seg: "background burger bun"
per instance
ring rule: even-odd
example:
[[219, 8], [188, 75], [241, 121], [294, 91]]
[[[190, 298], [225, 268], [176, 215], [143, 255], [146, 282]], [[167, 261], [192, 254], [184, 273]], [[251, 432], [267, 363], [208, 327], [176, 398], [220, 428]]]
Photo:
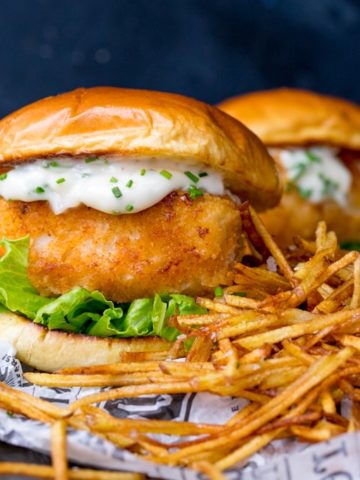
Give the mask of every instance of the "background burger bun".
[[269, 146], [316, 144], [327, 144], [355, 150], [360, 149], [360, 107], [348, 101], [303, 90], [283, 88], [252, 93], [228, 99], [217, 105], [220, 109], [242, 122], [249, 128], [258, 135], [261, 140]]
[[280, 189], [276, 167], [258, 138], [240, 123], [216, 108], [190, 98], [168, 93], [105, 87], [81, 89], [40, 100], [11, 114], [0, 122], [0, 164], [26, 161], [30, 159], [56, 155], [115, 154], [130, 158], [153, 157], [189, 164], [208, 166], [222, 173], [226, 186], [243, 200], [249, 200], [256, 208], [263, 209], [273, 206], [279, 201]]
[[1, 325], [0, 334], [0, 340], [11, 344], [16, 350], [16, 357], [24, 363], [42, 371], [52, 372], [62, 368], [98, 365], [119, 362], [121, 354], [125, 352], [137, 352], [166, 350], [170, 347], [168, 342], [159, 338], [149, 337], [126, 338], [122, 339], [106, 338], [67, 333], [62, 331], [49, 330], [22, 317], [11, 313], [0, 313], [0, 320]]

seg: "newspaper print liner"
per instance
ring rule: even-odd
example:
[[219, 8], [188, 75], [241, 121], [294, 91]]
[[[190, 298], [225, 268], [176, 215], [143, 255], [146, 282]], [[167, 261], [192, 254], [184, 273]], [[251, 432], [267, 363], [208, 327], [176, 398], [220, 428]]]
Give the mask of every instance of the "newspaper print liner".
[[[276, 441], [252, 457], [246, 465], [227, 471], [226, 475], [229, 480], [355, 480], [360, 479], [360, 432], [340, 436], [330, 441], [308, 447], [295, 441]], [[186, 395], [154, 395], [131, 399], [121, 399], [109, 402], [104, 402], [100, 405], [116, 417], [169, 419], [213, 423], [224, 423], [247, 402], [237, 398], [218, 397], [210, 394], [188, 394]], [[117, 448], [109, 442], [83, 431], [70, 430], [68, 434], [68, 455], [70, 460], [79, 464], [102, 468], [140, 472], [154, 478], [170, 480], [196, 480], [204, 477], [190, 470], [157, 465], [140, 459], [131, 453]], [[98, 388], [51, 388], [34, 386], [25, 381], [21, 364], [16, 358], [14, 348], [7, 344], [0, 342], [0, 381], [26, 392], [64, 407], [78, 398], [102, 390]], [[50, 433], [47, 425], [16, 415], [12, 416], [0, 409], [0, 441], [49, 454]], [[169, 437], [161, 436], [161, 441], [169, 441]], [[178, 440], [172, 436], [171, 442]]]

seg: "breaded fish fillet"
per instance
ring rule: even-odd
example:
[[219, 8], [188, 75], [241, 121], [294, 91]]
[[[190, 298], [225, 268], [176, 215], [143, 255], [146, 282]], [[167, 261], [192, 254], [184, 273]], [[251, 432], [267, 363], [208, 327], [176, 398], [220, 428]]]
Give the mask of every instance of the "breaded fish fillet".
[[359, 154], [351, 152], [340, 152], [339, 157], [350, 171], [352, 180], [351, 188], [349, 192], [348, 202], [346, 206], [340, 205], [335, 200], [327, 199], [320, 203], [313, 203], [300, 195], [296, 189], [286, 190], [287, 179], [285, 171], [281, 164], [280, 159], [274, 154], [274, 158], [278, 164], [281, 173], [285, 192], [278, 206], [261, 214], [264, 223], [279, 245], [285, 247], [292, 243], [295, 236], [309, 239], [313, 238], [317, 226], [320, 221], [325, 221], [329, 230], [335, 231], [339, 241], [358, 241], [360, 234], [360, 179]]
[[69, 210], [60, 215], [54, 215], [46, 202], [25, 203], [18, 201], [9, 202], [0, 198], [0, 236], [15, 239], [29, 234], [31, 238], [29, 276], [34, 286], [44, 295], [63, 294], [78, 285], [91, 290], [99, 289], [107, 298], [121, 302], [165, 292], [181, 292], [193, 295], [203, 294], [220, 284], [228, 284], [231, 277], [230, 271], [232, 263], [239, 258], [241, 247], [241, 218], [237, 206], [231, 199], [216, 197], [207, 194], [191, 202], [186, 194], [175, 192], [153, 207], [135, 214], [114, 216], [83, 206]]

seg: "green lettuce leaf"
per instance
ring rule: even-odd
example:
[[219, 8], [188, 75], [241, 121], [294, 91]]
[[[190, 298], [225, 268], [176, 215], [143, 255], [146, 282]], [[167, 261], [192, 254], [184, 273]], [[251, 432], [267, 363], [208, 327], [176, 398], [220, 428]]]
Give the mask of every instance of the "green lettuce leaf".
[[22, 314], [30, 319], [34, 319], [37, 311], [42, 307], [51, 301], [50, 299], [40, 296], [33, 287], [28, 278], [27, 271], [29, 243], [29, 237], [16, 240], [10, 240], [4, 239], [0, 241], [0, 246], [5, 247], [5, 253], [0, 260], [0, 303], [10, 311]]
[[[119, 307], [115, 307], [113, 302], [107, 300], [102, 293], [97, 291], [91, 292], [79, 286], [55, 299], [40, 309], [38, 311], [34, 320], [35, 323], [39, 323], [51, 329], [58, 329], [70, 332], [78, 332], [87, 333], [98, 336], [109, 336], [116, 335], [117, 331], [111, 325], [111, 321], [121, 320], [123, 316], [123, 310]], [[98, 328], [98, 333], [89, 333], [88, 330], [98, 323], [102, 324]]]
[[173, 301], [175, 300], [171, 299], [167, 302], [163, 301], [159, 295], [155, 295], [153, 304], [152, 315], [152, 321], [153, 325], [154, 333], [170, 341], [174, 341], [179, 333], [177, 329], [173, 327], [167, 326], [167, 321], [170, 317], [176, 313], [176, 309], [174, 309]]
[[179, 334], [177, 329], [168, 325], [169, 318], [174, 315], [206, 313], [206, 309], [198, 306], [193, 298], [181, 294], [157, 295], [152, 298], [138, 299], [129, 304], [116, 305], [111, 301], [106, 299], [102, 293], [98, 291], [91, 292], [79, 286], [57, 298], [47, 298], [40, 295], [32, 286], [27, 274], [29, 246], [29, 238], [24, 238], [17, 240], [1, 240], [0, 245], [5, 246], [6, 254], [0, 258], [0, 309], [8, 310], [19, 313], [53, 331], [53, 329], [102, 337], [131, 337], [157, 335], [173, 342]]

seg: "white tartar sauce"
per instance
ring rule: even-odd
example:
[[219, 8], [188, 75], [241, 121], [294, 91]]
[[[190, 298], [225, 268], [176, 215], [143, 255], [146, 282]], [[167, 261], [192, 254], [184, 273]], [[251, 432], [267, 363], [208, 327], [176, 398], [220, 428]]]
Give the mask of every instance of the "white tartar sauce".
[[223, 195], [225, 191], [221, 175], [207, 168], [193, 167], [178, 163], [168, 162], [156, 159], [129, 160], [116, 158], [112, 156], [91, 156], [81, 159], [75, 159], [64, 157], [45, 160], [38, 160], [17, 166], [12, 170], [0, 176], [0, 196], [7, 200], [18, 200], [26, 202], [39, 201], [48, 201], [54, 213], [59, 214], [82, 204], [103, 212], [111, 214], [123, 214], [139, 212], [156, 204], [173, 191], [180, 190], [187, 192], [192, 199], [202, 196], [204, 192], [216, 195]]
[[341, 205], [346, 206], [347, 202], [347, 196], [351, 187], [352, 177], [350, 172], [343, 163], [337, 156], [338, 151], [334, 148], [330, 147], [315, 146], [307, 149], [297, 148], [280, 150], [279, 154], [280, 160], [287, 172], [289, 186], [294, 185], [298, 190], [300, 195], [305, 198], [314, 203], [319, 203], [325, 200], [333, 199]]

